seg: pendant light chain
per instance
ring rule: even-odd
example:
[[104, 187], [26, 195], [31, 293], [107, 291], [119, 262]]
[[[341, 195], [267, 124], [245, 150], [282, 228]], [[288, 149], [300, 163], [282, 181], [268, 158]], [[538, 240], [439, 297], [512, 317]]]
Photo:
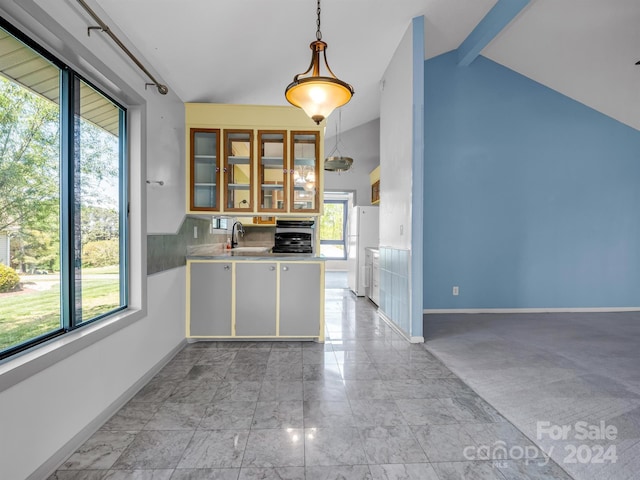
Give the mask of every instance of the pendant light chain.
[[323, 40], [322, 39], [322, 34], [320, 29], [321, 25], [320, 14], [321, 16], [320, 0], [318, 0], [317, 3], [317, 26], [316, 39], [319, 41]]

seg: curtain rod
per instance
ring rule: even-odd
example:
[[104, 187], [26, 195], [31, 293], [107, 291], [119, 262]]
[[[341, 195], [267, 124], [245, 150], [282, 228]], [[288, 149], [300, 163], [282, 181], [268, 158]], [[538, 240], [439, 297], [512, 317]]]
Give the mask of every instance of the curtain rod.
[[160, 94], [165, 95], [169, 92], [168, 87], [158, 82], [154, 77], [134, 55], [120, 40], [110, 29], [89, 6], [84, 0], [77, 0], [79, 4], [80, 4], [99, 26], [89, 26], [87, 29], [87, 33], [89, 37], [91, 30], [100, 30], [108, 34], [109, 36], [150, 79], [154, 83], [149, 83], [145, 84], [145, 87], [149, 85], [155, 85]]

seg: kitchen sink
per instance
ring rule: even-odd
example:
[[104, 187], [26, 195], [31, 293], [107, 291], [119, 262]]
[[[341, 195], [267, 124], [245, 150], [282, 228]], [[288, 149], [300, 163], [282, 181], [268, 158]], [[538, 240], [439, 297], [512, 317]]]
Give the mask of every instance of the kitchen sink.
[[252, 246], [245, 246], [241, 247], [236, 247], [231, 250], [232, 253], [265, 253], [270, 251], [272, 247]]

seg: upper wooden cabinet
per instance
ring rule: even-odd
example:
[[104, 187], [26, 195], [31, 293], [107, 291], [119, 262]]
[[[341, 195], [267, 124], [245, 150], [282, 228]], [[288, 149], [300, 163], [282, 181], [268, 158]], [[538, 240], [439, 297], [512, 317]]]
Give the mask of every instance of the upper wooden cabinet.
[[224, 130], [224, 136], [225, 140], [223, 173], [224, 177], [224, 210], [231, 212], [253, 212], [253, 206], [254, 164], [253, 147], [253, 132], [249, 130]]
[[265, 212], [284, 213], [288, 211], [287, 193], [286, 188], [288, 176], [289, 163], [287, 157], [287, 131], [268, 131], [260, 130], [258, 134], [258, 146], [259, 150], [258, 171], [259, 184], [258, 191], [258, 211]]
[[301, 110], [294, 107], [234, 105], [187, 103], [185, 107], [188, 167], [187, 178], [188, 213], [227, 212], [237, 215], [320, 215], [322, 209], [324, 172], [320, 165], [323, 155], [324, 125], [316, 126]]
[[372, 205], [376, 205], [380, 203], [380, 166], [378, 166], [368, 175], [370, 176], [371, 190], [371, 201]]
[[319, 194], [318, 184], [319, 172], [319, 137], [318, 132], [292, 131], [291, 134], [291, 143], [292, 161], [290, 195], [292, 202], [292, 211], [308, 213], [318, 212]]
[[191, 211], [220, 211], [219, 203], [220, 167], [220, 150], [219, 145], [220, 129], [190, 129], [190, 140], [189, 169], [188, 176], [190, 185], [188, 203]]

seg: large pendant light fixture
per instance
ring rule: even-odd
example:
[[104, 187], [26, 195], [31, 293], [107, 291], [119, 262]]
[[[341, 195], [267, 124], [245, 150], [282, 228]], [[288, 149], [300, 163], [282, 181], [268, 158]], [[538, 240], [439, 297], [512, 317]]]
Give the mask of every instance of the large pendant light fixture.
[[[303, 109], [308, 116], [317, 124], [323, 121], [336, 108], [348, 103], [354, 93], [353, 86], [337, 78], [330, 69], [326, 57], [327, 43], [323, 42], [320, 27], [320, 0], [317, 0], [317, 22], [316, 40], [310, 44], [312, 55], [311, 63], [307, 71], [296, 75], [292, 83], [288, 85], [285, 91], [285, 98], [293, 105]], [[320, 74], [321, 55], [324, 60], [324, 64], [330, 76], [324, 76]], [[313, 72], [309, 76], [305, 77], [309, 72]]]

